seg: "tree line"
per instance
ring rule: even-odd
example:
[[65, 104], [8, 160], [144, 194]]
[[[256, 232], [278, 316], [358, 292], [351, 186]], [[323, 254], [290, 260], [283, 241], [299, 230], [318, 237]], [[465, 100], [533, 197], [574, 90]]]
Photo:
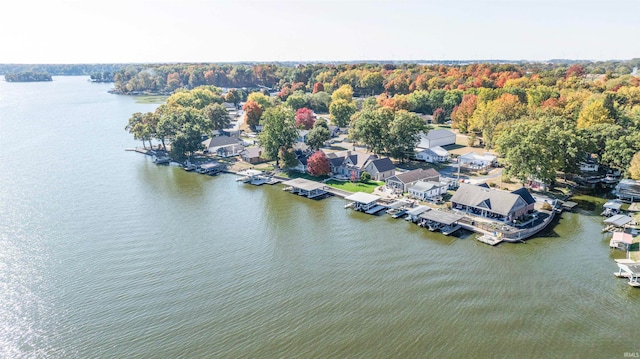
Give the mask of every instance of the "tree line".
[[[640, 79], [632, 70], [640, 61], [636, 59], [625, 62], [556, 64], [477, 64], [446, 66], [442, 65], [388, 64], [348, 64], [334, 65], [310, 64], [285, 68], [273, 64], [253, 65], [168, 65], [161, 71], [145, 69], [143, 77], [152, 80], [163, 71], [179, 90], [188, 87], [200, 77], [191, 71], [202, 71], [204, 81], [234, 85], [268, 86], [278, 91], [244, 89], [230, 92], [238, 95], [235, 103], [244, 101], [245, 118], [248, 125], [254, 129], [260, 124], [267, 128], [272, 117], [284, 117], [292, 127], [301, 126], [313, 132], [312, 141], [315, 148], [326, 133], [310, 120], [297, 121], [297, 111], [316, 113], [329, 113], [332, 124], [350, 127], [350, 137], [376, 153], [389, 155], [401, 160], [411, 157], [418, 133], [425, 130], [424, 114], [431, 115], [432, 122], [437, 124], [450, 120], [453, 128], [468, 136], [470, 144], [497, 151], [504, 159], [507, 172], [523, 181], [533, 178], [553, 183], [557, 172], [576, 174], [580, 163], [590, 156], [606, 166], [632, 174], [631, 161], [640, 148]], [[271, 158], [278, 156], [279, 147], [269, 151]], [[141, 74], [131, 72], [130, 81]], [[286, 150], [289, 141], [280, 141]]]
[[24, 72], [14, 73], [9, 73], [5, 74], [5, 80], [8, 82], [35, 82], [52, 81], [52, 77], [49, 73], [45, 72], [25, 71]]

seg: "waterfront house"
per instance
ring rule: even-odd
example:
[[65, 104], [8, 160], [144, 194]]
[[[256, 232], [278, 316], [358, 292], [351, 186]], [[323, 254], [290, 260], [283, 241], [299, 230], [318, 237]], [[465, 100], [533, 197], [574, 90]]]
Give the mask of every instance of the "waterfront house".
[[418, 182], [408, 187], [408, 192], [411, 197], [425, 201], [431, 201], [436, 202], [442, 200], [442, 195], [447, 193], [448, 188], [448, 184], [444, 183], [437, 182], [431, 181], [418, 181]]
[[216, 154], [221, 157], [238, 156], [244, 149], [244, 147], [241, 140], [237, 138], [222, 135], [224, 136], [218, 136], [212, 137], [201, 142], [205, 148], [205, 152], [213, 154]]
[[470, 184], [462, 183], [451, 199], [452, 209], [461, 211], [467, 213], [502, 221], [511, 221], [521, 218], [525, 215], [534, 212], [535, 199], [531, 195], [526, 188], [523, 187], [517, 190], [510, 192]]
[[240, 155], [243, 161], [253, 164], [259, 163], [264, 161], [265, 159], [261, 158], [264, 151], [264, 148], [260, 147], [248, 147], [250, 148], [245, 148], [241, 153]]
[[306, 143], [307, 139], [307, 137], [310, 131], [308, 130], [298, 129], [297, 132], [298, 135], [295, 141], [301, 143]]
[[373, 180], [380, 181], [395, 175], [395, 167], [389, 158], [380, 158], [376, 155], [355, 151], [345, 151], [334, 153], [326, 153], [330, 163], [332, 175], [339, 176], [347, 178], [354, 176], [359, 179], [363, 171], [369, 172]]
[[408, 191], [408, 187], [420, 181], [425, 181], [440, 182], [440, 176], [439, 172], [434, 169], [416, 169], [409, 171], [405, 172], [396, 174], [393, 176], [389, 177], [385, 180], [386, 186], [395, 190], [398, 192], [403, 193]]
[[427, 162], [432, 163], [436, 163], [447, 162], [450, 158], [450, 153], [446, 150], [440, 146], [436, 146], [434, 147], [425, 149], [421, 148], [416, 148], [414, 152], [415, 152], [415, 158], [418, 160]]
[[311, 154], [307, 151], [296, 149], [295, 152], [298, 162], [297, 166], [292, 169], [302, 173], [306, 173], [308, 169], [308, 160]]
[[481, 155], [474, 152], [469, 152], [458, 157], [458, 162], [461, 167], [466, 168], [477, 170], [487, 169], [488, 168], [497, 165], [497, 156], [490, 153], [485, 153]]
[[452, 145], [456, 143], [456, 134], [450, 130], [440, 129], [436, 130], [431, 130], [426, 133], [426, 135], [423, 131], [420, 135], [420, 141], [416, 147], [423, 149], [427, 149], [432, 148], [439, 146], [443, 146]]
[[623, 179], [615, 186], [615, 192], [619, 200], [630, 202], [634, 202], [640, 200], [640, 182], [630, 179]]

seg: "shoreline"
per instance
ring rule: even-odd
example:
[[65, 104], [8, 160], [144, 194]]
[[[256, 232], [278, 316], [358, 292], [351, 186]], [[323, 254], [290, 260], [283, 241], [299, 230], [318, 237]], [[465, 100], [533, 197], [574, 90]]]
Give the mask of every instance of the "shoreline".
[[[562, 207], [558, 207], [556, 203], [550, 211], [538, 209], [536, 212], [544, 216], [541, 221], [533, 220], [531, 227], [520, 228], [508, 226], [506, 223], [489, 220], [485, 218], [470, 215], [466, 212], [435, 206], [428, 202], [417, 202], [417, 205], [428, 206], [430, 210], [434, 210], [463, 215], [458, 224], [461, 228], [473, 232], [478, 235], [475, 239], [483, 243], [494, 246], [503, 242], [514, 243], [526, 243], [525, 241], [534, 237], [538, 234], [545, 231], [559, 216], [562, 211]], [[154, 157], [154, 163], [160, 165], [168, 165], [172, 163], [178, 164], [180, 168], [186, 171], [192, 171], [196, 168], [205, 163], [215, 162], [220, 163], [217, 159], [208, 157], [198, 165], [192, 163], [191, 167], [186, 167], [179, 163], [168, 160], [168, 157], [160, 158], [155, 158], [156, 154], [154, 149], [136, 148], [126, 148], [125, 151], [135, 152]], [[241, 172], [245, 170], [236, 170], [230, 169], [227, 165], [223, 165], [221, 169], [211, 173], [200, 173], [198, 174], [216, 175], [220, 173], [224, 173], [239, 176], [243, 175]], [[343, 198], [358, 192], [351, 192], [328, 186], [331, 190], [326, 192], [333, 196], [337, 196]], [[278, 180], [279, 182], [292, 179], [272, 173], [266, 173], [266, 175]], [[395, 199], [387, 198], [382, 198], [378, 201], [392, 202]], [[249, 167], [253, 170], [253, 164]], [[529, 226], [528, 222], [525, 226]], [[324, 182], [313, 181], [320, 183]]]

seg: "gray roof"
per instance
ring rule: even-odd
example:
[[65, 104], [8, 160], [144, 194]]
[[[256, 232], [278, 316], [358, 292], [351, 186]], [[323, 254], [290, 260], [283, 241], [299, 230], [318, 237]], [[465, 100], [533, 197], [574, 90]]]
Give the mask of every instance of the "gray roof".
[[618, 200], [609, 200], [611, 201], [607, 201], [603, 206], [603, 208], [607, 208], [616, 210], [620, 210], [621, 206], [622, 206], [622, 202]]
[[611, 224], [618, 227], [621, 227], [627, 224], [633, 220], [631, 217], [624, 215], [615, 215], [605, 220], [604, 221], [605, 224]]
[[507, 216], [521, 200], [524, 206], [528, 202], [518, 194], [489, 188], [482, 187], [470, 184], [463, 183], [452, 197], [451, 202], [478, 208], [485, 208], [491, 212]]
[[433, 210], [421, 214], [419, 217], [424, 219], [429, 220], [447, 225], [453, 224], [463, 218], [464, 216], [448, 212], [441, 211], [437, 210], [433, 211]]
[[452, 136], [454, 137], [454, 143], [455, 141], [455, 133], [449, 130], [440, 129], [436, 130], [431, 130], [426, 133], [420, 133], [420, 141], [416, 147], [423, 148], [428, 148], [431, 146], [426, 142], [433, 140], [444, 138]]
[[376, 168], [379, 172], [384, 172], [392, 170], [395, 170], [395, 166], [390, 159], [385, 157], [386, 158], [377, 159], [370, 161]]
[[263, 154], [264, 152], [264, 148], [260, 147], [248, 147], [250, 148], [245, 148], [245, 149], [242, 153], [245, 157], [249, 158], [260, 157], [262, 152]]
[[302, 189], [308, 191], [316, 190], [317, 189], [321, 189], [325, 187], [325, 185], [321, 183], [301, 178], [297, 178], [283, 182], [283, 185]]
[[414, 208], [408, 211], [407, 210], [407, 214], [412, 215], [419, 215], [427, 211], [430, 211], [431, 209], [430, 207], [426, 206], [418, 206]]
[[226, 136], [217, 136], [208, 139], [202, 142], [203, 143], [205, 147], [210, 148], [223, 146], [235, 144], [239, 144], [241, 142], [238, 138]]
[[408, 189], [410, 190], [422, 192], [430, 190], [435, 187], [447, 187], [447, 185], [445, 184], [440, 184], [439, 182], [427, 181], [418, 181]]
[[398, 174], [389, 178], [388, 180], [393, 181], [405, 183], [410, 183], [426, 179], [439, 180], [440, 173], [434, 169], [430, 168], [428, 169], [418, 169]]
[[522, 187], [518, 189], [511, 192], [512, 193], [518, 195], [528, 204], [532, 204], [536, 202], [532, 195], [529, 192], [525, 187]]
[[380, 199], [380, 196], [370, 194], [362, 192], [357, 192], [353, 194], [344, 198], [347, 200], [362, 203], [366, 203], [366, 204], [374, 202]]

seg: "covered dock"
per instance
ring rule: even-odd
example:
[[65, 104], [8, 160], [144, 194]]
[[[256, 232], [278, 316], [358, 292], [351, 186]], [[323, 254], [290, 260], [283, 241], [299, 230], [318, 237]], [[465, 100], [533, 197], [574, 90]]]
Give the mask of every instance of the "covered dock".
[[388, 207], [378, 204], [377, 201], [382, 197], [362, 192], [357, 192], [349, 196], [345, 197], [346, 200], [353, 202], [353, 209], [364, 212], [368, 214], [374, 214]]
[[197, 172], [203, 174], [214, 175], [220, 173], [224, 169], [223, 165], [217, 162], [210, 162], [202, 164], [197, 168]]
[[456, 230], [461, 228], [457, 222], [465, 216], [448, 212], [446, 212], [437, 210], [433, 211], [433, 210], [422, 213], [419, 217], [418, 225], [429, 228], [429, 230], [435, 231], [436, 230], [440, 230], [446, 235], [453, 233]]
[[608, 217], [619, 214], [622, 205], [622, 201], [618, 200], [611, 200], [606, 202], [603, 206], [604, 211], [600, 214]]
[[431, 210], [431, 208], [427, 206], [423, 206], [421, 205], [407, 211], [407, 220], [414, 222], [414, 223], [418, 221], [420, 215], [424, 213]]
[[329, 193], [325, 190], [327, 186], [321, 183], [301, 178], [297, 178], [282, 182], [286, 189], [290, 190], [291, 193], [296, 194], [310, 198], [314, 198], [322, 196]]
[[627, 260], [619, 259], [621, 260], [616, 260], [619, 270], [617, 273], [613, 273], [618, 277], [629, 278], [628, 284], [635, 287], [640, 287], [640, 280], [639, 282], [640, 274], [640, 263], [631, 260]]
[[614, 232], [614, 233], [610, 241], [610, 247], [616, 249], [627, 250], [628, 246], [632, 244], [633, 238], [634, 237], [630, 234], [622, 232]]
[[634, 220], [630, 217], [626, 215], [618, 214], [604, 220], [604, 223], [608, 225], [603, 231], [612, 231], [618, 229], [622, 229]]

